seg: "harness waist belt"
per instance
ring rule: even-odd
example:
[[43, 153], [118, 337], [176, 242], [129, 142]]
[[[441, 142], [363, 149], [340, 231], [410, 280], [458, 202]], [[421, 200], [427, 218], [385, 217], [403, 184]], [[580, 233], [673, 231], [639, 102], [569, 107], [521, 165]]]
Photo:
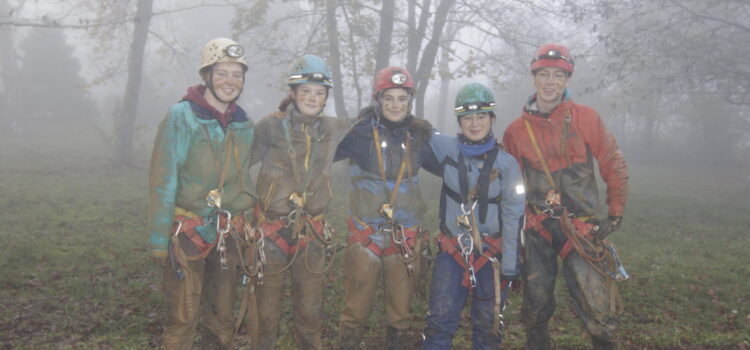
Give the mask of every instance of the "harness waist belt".
[[[278, 231], [289, 226], [293, 222], [285, 222], [281, 218], [269, 220], [262, 212], [258, 204], [253, 211], [257, 221], [257, 229], [261, 231], [263, 235], [272, 241], [284, 251], [287, 256], [295, 254], [299, 250], [305, 248], [309, 240], [306, 235], [300, 235], [296, 243], [289, 244], [282, 236], [278, 234]], [[323, 232], [325, 224], [324, 216], [320, 215], [313, 217], [304, 214], [299, 217], [307, 222], [319, 239], [323, 240]]]
[[[463, 286], [468, 288], [470, 286], [469, 273], [469, 267], [466, 263], [459, 247], [457, 236], [452, 237], [442, 232], [436, 237], [436, 244], [439, 246], [440, 250], [445, 252], [452, 256], [459, 265], [464, 268], [464, 274], [462, 284]], [[502, 253], [502, 237], [495, 238], [490, 236], [483, 236], [483, 242], [487, 244], [488, 248], [484, 251], [489, 252], [490, 256], [498, 255]], [[471, 267], [472, 265], [475, 271], [479, 271], [483, 266], [489, 262], [488, 256], [481, 251], [479, 258], [475, 258], [475, 254], [472, 254], [469, 258]]]
[[[397, 253], [396, 244], [393, 240], [393, 236], [390, 234], [390, 245], [384, 249], [382, 249], [369, 237], [373, 234], [377, 233], [373, 227], [365, 223], [357, 217], [350, 217], [347, 221], [349, 232], [351, 233], [347, 239], [347, 244], [352, 245], [356, 243], [360, 243], [364, 247], [373, 252], [377, 257], [386, 257]], [[402, 227], [404, 238], [408, 247], [411, 249], [415, 248], [417, 238], [420, 231], [418, 226], [413, 227]], [[359, 227], [364, 227], [364, 229], [360, 229]], [[393, 229], [397, 229], [395, 226]]]
[[[530, 211], [527, 207], [526, 218], [526, 227], [531, 228], [552, 245], [552, 238], [551, 234], [542, 223], [546, 219], [551, 216], [533, 205]], [[584, 238], [591, 240], [593, 239], [591, 232], [592, 225], [585, 223], [594, 216], [577, 216], [571, 221], [576, 228], [578, 232], [582, 233]], [[572, 244], [567, 238], [558, 254], [564, 260], [574, 249]]]

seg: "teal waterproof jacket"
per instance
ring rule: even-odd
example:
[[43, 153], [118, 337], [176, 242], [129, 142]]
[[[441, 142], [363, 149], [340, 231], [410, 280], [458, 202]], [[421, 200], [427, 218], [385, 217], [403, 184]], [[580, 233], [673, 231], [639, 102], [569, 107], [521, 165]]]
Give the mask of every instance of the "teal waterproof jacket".
[[[172, 106], [159, 127], [152, 154], [149, 175], [149, 204], [147, 222], [153, 256], [165, 257], [174, 219], [174, 211], [178, 207], [204, 217], [211, 216], [215, 209], [208, 206], [206, 198], [209, 192], [219, 186], [220, 175], [227, 160], [229, 162], [224, 181], [222, 201], [222, 209], [230, 211], [233, 216], [252, 209], [255, 202], [252, 182], [248, 172], [251, 147], [253, 139], [253, 123], [241, 108], [237, 107], [225, 129], [220, 124], [197, 105], [188, 101], [182, 101]], [[230, 147], [226, 147], [228, 138], [232, 140]], [[241, 171], [243, 182], [239, 181]], [[226, 156], [227, 149], [231, 155]]]

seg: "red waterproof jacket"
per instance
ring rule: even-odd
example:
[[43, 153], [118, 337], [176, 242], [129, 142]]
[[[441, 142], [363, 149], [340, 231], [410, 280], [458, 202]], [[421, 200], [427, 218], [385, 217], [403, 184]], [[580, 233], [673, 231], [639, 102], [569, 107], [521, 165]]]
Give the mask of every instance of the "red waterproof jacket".
[[[523, 120], [528, 120], [554, 180], [561, 192], [561, 202], [570, 212], [580, 216], [591, 216], [597, 212], [599, 204], [593, 159], [598, 161], [600, 175], [606, 183], [608, 214], [614, 216], [622, 216], [627, 198], [628, 188], [627, 166], [613, 136], [607, 129], [596, 111], [587, 106], [575, 103], [566, 99], [546, 116], [535, 110], [535, 95], [524, 109], [522, 116], [516, 119], [505, 131], [503, 142], [508, 152], [517, 159], [526, 179], [526, 200], [537, 208], [546, 208], [545, 199], [551, 187]], [[567, 116], [570, 116], [565, 145], [565, 154], [561, 154], [561, 140]]]

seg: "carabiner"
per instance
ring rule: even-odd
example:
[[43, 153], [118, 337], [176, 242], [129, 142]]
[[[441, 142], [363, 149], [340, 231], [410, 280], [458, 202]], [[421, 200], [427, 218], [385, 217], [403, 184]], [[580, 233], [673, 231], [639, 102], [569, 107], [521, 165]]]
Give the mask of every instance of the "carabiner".
[[[223, 235], [229, 232], [231, 228], [231, 220], [232, 216], [230, 211], [225, 210], [219, 210], [217, 214], [216, 231], [221, 235]], [[226, 215], [226, 223], [222, 229], [221, 225], [221, 217], [222, 215]]]
[[[402, 245], [404, 243], [403, 236], [403, 227], [400, 225], [395, 225], [395, 229], [390, 230], [391, 234], [391, 238], [394, 244], [398, 245]], [[399, 236], [398, 232], [402, 233], [400, 234], [401, 238], [396, 238]]]
[[176, 236], [181, 232], [182, 222], [179, 220], [174, 221], [178, 224], [177, 228], [174, 233], [174, 236]]
[[477, 201], [475, 199], [472, 204], [470, 209], [468, 210], [466, 210], [465, 205], [464, 203], [461, 203], [461, 208], [462, 212], [464, 215], [468, 215], [475, 209], [477, 205]]

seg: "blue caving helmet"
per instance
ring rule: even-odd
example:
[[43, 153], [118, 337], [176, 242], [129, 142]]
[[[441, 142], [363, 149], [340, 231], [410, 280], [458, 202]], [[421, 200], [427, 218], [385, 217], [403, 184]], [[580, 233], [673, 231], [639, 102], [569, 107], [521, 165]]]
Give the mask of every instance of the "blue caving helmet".
[[288, 86], [291, 87], [297, 85], [309, 83], [318, 84], [331, 88], [333, 85], [331, 78], [331, 72], [324, 61], [319, 57], [311, 54], [307, 54], [296, 60], [292, 66], [290, 74], [288, 78]]

